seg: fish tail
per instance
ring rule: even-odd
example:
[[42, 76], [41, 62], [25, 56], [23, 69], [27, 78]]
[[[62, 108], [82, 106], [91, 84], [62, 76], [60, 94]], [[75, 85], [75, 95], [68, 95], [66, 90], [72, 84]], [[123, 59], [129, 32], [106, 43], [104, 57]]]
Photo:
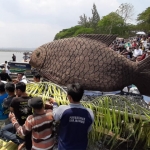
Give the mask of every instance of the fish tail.
[[137, 67], [135, 79], [135, 84], [138, 88], [138, 89], [142, 95], [145, 95], [150, 96], [150, 56], [148, 57], [142, 61], [137, 64]]

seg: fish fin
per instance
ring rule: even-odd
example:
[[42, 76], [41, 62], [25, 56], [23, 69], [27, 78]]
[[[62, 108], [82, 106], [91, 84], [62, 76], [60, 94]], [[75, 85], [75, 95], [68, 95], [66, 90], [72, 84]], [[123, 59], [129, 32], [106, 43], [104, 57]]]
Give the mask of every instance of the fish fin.
[[142, 61], [137, 64], [137, 68], [136, 73], [137, 71], [137, 76], [134, 78], [136, 79], [135, 84], [138, 88], [138, 89], [142, 95], [145, 95], [150, 96], [150, 56], [148, 57]]
[[117, 35], [111, 35], [97, 34], [80, 34], [76, 37], [87, 38], [93, 40], [101, 41], [101, 42], [106, 44], [108, 46], [116, 39]]

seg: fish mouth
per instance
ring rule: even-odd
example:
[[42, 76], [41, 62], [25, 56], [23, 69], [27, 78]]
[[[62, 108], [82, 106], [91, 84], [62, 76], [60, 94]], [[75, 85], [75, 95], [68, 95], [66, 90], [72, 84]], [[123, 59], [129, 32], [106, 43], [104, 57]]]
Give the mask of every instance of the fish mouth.
[[31, 56], [31, 58], [29, 62], [29, 64], [33, 67], [37, 69], [41, 69], [45, 61], [46, 57], [46, 50], [44, 48], [40, 47], [41, 48], [36, 48], [38, 49], [34, 50]]

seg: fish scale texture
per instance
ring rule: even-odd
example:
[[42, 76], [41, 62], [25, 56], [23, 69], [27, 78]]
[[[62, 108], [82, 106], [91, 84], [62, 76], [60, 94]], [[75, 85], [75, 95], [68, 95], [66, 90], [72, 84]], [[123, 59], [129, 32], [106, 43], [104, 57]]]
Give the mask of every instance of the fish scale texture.
[[116, 36], [108, 35], [80, 35], [77, 37], [69, 38], [57, 40], [43, 45], [35, 50], [32, 54], [30, 62], [31, 65], [39, 70], [41, 75], [53, 82], [57, 84], [65, 86], [70, 83], [74, 83], [77, 82], [81, 84], [84, 88], [88, 90], [108, 91], [122, 90], [126, 86], [133, 84], [137, 85], [135, 79], [138, 75], [138, 68], [136, 63], [132, 62], [109, 48], [108, 46], [112, 43]]

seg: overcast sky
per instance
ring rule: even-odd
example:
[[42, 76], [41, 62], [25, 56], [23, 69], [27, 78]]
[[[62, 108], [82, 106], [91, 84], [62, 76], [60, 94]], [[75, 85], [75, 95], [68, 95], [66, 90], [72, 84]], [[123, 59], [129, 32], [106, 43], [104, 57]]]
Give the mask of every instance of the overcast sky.
[[134, 17], [132, 21], [135, 22], [137, 15], [146, 9], [150, 4], [150, 0], [92, 0], [0, 0], [0, 48], [5, 48], [9, 47], [14, 48], [36, 48], [45, 43], [50, 42], [53, 40], [56, 33], [63, 29], [69, 28], [78, 24], [79, 16], [85, 14], [89, 17], [91, 17], [91, 10], [94, 2], [96, 4], [98, 12], [100, 17], [104, 16], [113, 11], [117, 9], [121, 3], [130, 3], [134, 5]]

